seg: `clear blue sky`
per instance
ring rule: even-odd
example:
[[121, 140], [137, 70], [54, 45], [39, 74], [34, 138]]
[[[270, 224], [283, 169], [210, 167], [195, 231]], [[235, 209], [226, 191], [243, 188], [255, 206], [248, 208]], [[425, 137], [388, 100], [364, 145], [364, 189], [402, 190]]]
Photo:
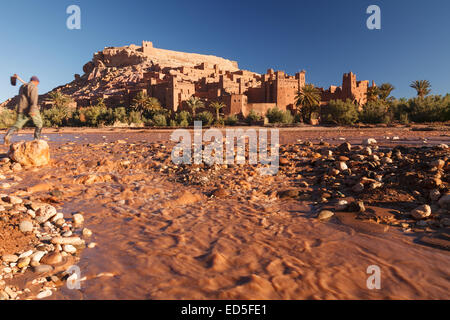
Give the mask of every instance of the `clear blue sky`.
[[[143, 40], [153, 41], [155, 46], [161, 48], [215, 55], [238, 61], [241, 68], [264, 74], [267, 68], [283, 70], [292, 75], [300, 69], [307, 70], [307, 81], [322, 87], [341, 84], [342, 74], [351, 70], [357, 74], [359, 80], [374, 80], [378, 83], [390, 82], [397, 88], [392, 94], [397, 97], [411, 97], [415, 92], [408, 87], [411, 80], [426, 79], [431, 81], [434, 94], [444, 94], [450, 91], [450, 0], [400, 0], [370, 1], [362, 0], [268, 1], [264, 0], [204, 1], [191, 0], [113, 1], [98, 0], [92, 1], [60, 0], [38, 1], [1, 1], [0, 8], [0, 36], [1, 40], [0, 61], [0, 102], [18, 93], [16, 88], [9, 86], [9, 76], [15, 73], [27, 78], [34, 74], [41, 78], [40, 92], [44, 93], [59, 85], [72, 81], [74, 73], [82, 73], [82, 66], [92, 58], [93, 53], [107, 46], [121, 46], [133, 43], [138, 44]], [[72, 4], [80, 5], [82, 12], [82, 30], [68, 30], [66, 26], [66, 8]], [[381, 7], [382, 29], [370, 31], [366, 27], [366, 8], [373, 3]]]

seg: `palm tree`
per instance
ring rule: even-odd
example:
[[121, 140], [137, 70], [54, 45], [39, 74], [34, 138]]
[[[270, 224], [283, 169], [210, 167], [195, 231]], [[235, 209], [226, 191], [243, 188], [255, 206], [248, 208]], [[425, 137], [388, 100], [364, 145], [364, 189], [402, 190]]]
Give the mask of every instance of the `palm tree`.
[[52, 105], [58, 108], [61, 108], [69, 106], [68, 105], [72, 100], [73, 99], [69, 96], [64, 94], [60, 91], [49, 92], [50, 103], [51, 101]]
[[157, 98], [151, 97], [148, 96], [145, 92], [141, 91], [137, 95], [133, 100], [133, 108], [134, 108], [142, 113], [145, 112], [150, 112], [158, 110], [162, 107], [161, 106]]
[[304, 121], [310, 118], [314, 108], [319, 106], [321, 99], [321, 95], [319, 89], [312, 84], [307, 84], [298, 91], [296, 98], [296, 106], [301, 108]]
[[395, 90], [395, 88], [392, 84], [388, 83], [383, 83], [378, 89], [378, 95], [380, 99], [384, 101], [388, 100], [388, 98], [393, 90]]
[[379, 95], [379, 91], [378, 87], [374, 86], [370, 87], [369, 87], [367, 91], [367, 101], [370, 102], [370, 101], [374, 101], [378, 100]]
[[431, 83], [427, 80], [415, 80], [417, 81], [413, 81], [409, 86], [417, 91], [417, 96], [420, 96], [418, 97], [423, 98], [431, 92]]
[[192, 114], [194, 121], [196, 117], [196, 109], [205, 107], [203, 102], [200, 98], [193, 96], [191, 98], [186, 101], [186, 102], [188, 106], [192, 111]]
[[215, 101], [210, 104], [210, 106], [216, 110], [216, 120], [219, 121], [220, 119], [220, 110], [225, 107], [225, 104], [222, 102]]

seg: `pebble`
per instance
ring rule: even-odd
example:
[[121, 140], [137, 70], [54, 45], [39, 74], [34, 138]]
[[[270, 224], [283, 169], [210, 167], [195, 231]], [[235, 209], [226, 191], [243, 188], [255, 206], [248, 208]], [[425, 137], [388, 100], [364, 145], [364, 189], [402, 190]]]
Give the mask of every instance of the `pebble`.
[[75, 245], [75, 246], [84, 244], [84, 242], [81, 238], [77, 237], [56, 237], [51, 240], [51, 242], [54, 244], [58, 244], [63, 245], [68, 244]]
[[19, 257], [15, 255], [9, 254], [4, 254], [2, 257], [3, 262], [10, 263], [14, 263], [18, 261]]
[[369, 138], [364, 140], [363, 141], [363, 145], [370, 145], [377, 144], [377, 141], [373, 138]]
[[347, 200], [339, 200], [337, 206], [336, 205], [336, 210], [340, 211], [344, 211], [347, 210], [348, 206], [349, 205]]
[[41, 259], [41, 263], [51, 265], [55, 265], [61, 263], [63, 259], [61, 253], [57, 252], [51, 252], [46, 255]]
[[364, 189], [364, 185], [362, 183], [358, 183], [352, 187], [352, 190], [357, 193], [359, 193], [363, 191]]
[[82, 235], [85, 237], [89, 237], [92, 236], [92, 231], [90, 229], [86, 228], [85, 227], [82, 231]]
[[335, 214], [331, 211], [327, 210], [323, 210], [319, 213], [318, 218], [319, 220], [323, 221], [328, 219], [332, 217]]
[[431, 208], [430, 206], [425, 204], [426, 205], [422, 205], [411, 211], [411, 214], [413, 218], [418, 220], [426, 218], [430, 216], [431, 214]]
[[51, 296], [52, 295], [52, 291], [48, 289], [43, 291], [42, 291], [36, 296], [38, 300], [39, 299], [43, 299]]
[[29, 250], [25, 252], [23, 252], [23, 253], [19, 255], [19, 259], [31, 256], [33, 254], [33, 250]]
[[34, 267], [34, 272], [39, 274], [46, 273], [53, 271], [53, 267], [51, 265], [41, 264], [39, 265]]
[[21, 269], [28, 266], [30, 263], [31, 259], [28, 257], [24, 257], [26, 258], [22, 258], [18, 260], [17, 267]]
[[20, 222], [19, 227], [20, 231], [24, 233], [31, 232], [33, 231], [33, 224], [32, 222], [27, 220], [24, 220]]
[[72, 254], [76, 253], [77, 249], [72, 245], [64, 245], [63, 248], [64, 251], [68, 253]]
[[73, 217], [73, 221], [75, 225], [79, 225], [83, 224], [84, 220], [84, 218], [82, 214], [74, 214]]
[[33, 254], [32, 259], [32, 261], [36, 262], [40, 262], [40, 261], [45, 254], [46, 254], [45, 251], [37, 251]]

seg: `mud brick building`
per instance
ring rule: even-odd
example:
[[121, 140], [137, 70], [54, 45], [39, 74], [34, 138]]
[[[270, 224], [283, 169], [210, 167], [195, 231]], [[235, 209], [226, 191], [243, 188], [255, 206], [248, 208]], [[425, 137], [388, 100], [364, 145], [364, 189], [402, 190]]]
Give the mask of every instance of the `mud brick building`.
[[[99, 98], [103, 99], [108, 106], [113, 107], [121, 105], [130, 106], [138, 93], [143, 92], [158, 99], [162, 106], [174, 112], [187, 109], [186, 102], [192, 95], [201, 98], [208, 110], [211, 102], [218, 101], [225, 103], [222, 113], [228, 115], [235, 114], [245, 116], [252, 110], [262, 115], [270, 108], [277, 107], [282, 110], [295, 110], [295, 96], [306, 85], [306, 72], [302, 70], [291, 76], [282, 71], [267, 70], [266, 74], [261, 75], [250, 71], [239, 69], [237, 62], [214, 56], [155, 48], [152, 42], [143, 41], [141, 46], [132, 45], [121, 47], [107, 47], [94, 54], [94, 58], [83, 66], [84, 75], [75, 75], [75, 80], [68, 84], [54, 89], [71, 96], [79, 108], [96, 104]], [[342, 86], [332, 86], [327, 89], [319, 88], [321, 95], [321, 105], [326, 105], [330, 100], [337, 99], [343, 100], [350, 99], [360, 106], [366, 104], [369, 81], [356, 81], [356, 75], [351, 72], [343, 75]], [[14, 97], [1, 105], [11, 106], [16, 102]]]

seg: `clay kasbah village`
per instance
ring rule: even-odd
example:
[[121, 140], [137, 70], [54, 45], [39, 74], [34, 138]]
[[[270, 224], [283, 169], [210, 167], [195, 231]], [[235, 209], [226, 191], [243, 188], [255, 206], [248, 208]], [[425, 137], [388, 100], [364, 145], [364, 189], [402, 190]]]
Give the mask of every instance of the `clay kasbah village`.
[[[449, 300], [450, 286], [450, 28], [449, 1], [305, 1], [127, 1], [48, 1], [2, 2], [0, 25], [2, 44], [0, 59], [0, 307], [24, 308], [10, 300], [34, 300], [38, 304], [63, 304], [78, 314], [77, 300], [110, 300], [102, 309], [127, 309], [134, 299], [145, 303], [138, 306], [154, 312], [154, 319], [297, 319], [299, 309], [312, 308], [317, 315], [331, 308], [344, 313], [356, 303], [376, 312], [386, 312], [384, 306], [372, 305], [375, 299], [387, 304], [404, 300]], [[412, 304], [400, 306], [402, 311], [436, 307]], [[323, 306], [331, 300], [340, 300], [328, 308]]]

